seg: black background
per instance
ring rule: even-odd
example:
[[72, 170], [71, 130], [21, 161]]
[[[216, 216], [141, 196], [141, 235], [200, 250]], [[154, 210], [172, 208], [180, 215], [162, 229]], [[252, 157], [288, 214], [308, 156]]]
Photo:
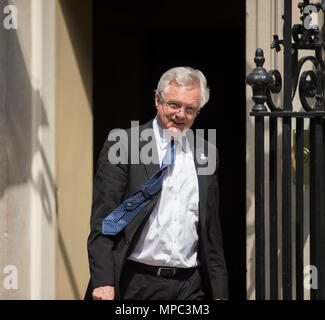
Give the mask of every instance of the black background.
[[220, 194], [220, 215], [223, 231], [224, 248], [229, 277], [230, 300], [242, 300], [246, 298], [246, 254], [245, 155], [245, 1], [185, 1], [155, 0], [150, 2], [138, 1], [105, 1], [95, 0], [93, 4], [93, 85], [94, 147], [94, 171], [99, 153], [110, 130], [116, 128], [129, 128], [131, 120], [137, 120], [142, 124], [153, 118], [157, 112], [154, 106], [154, 91], [161, 75], [172, 66], [189, 66], [200, 69], [206, 76], [211, 94], [210, 99], [197, 118], [193, 128], [216, 129], [220, 161], [219, 172]]

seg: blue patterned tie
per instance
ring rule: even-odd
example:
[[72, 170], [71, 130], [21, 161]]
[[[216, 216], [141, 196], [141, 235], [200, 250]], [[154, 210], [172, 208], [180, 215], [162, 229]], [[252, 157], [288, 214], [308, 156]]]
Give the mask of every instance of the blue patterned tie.
[[119, 233], [145, 206], [161, 189], [162, 187], [164, 173], [166, 172], [168, 167], [174, 163], [175, 157], [175, 145], [173, 139], [170, 146], [167, 150], [162, 162], [161, 168], [148, 180], [146, 184], [141, 187], [140, 190], [134, 193], [120, 205], [115, 209], [103, 220], [102, 227], [102, 234], [107, 235], [115, 235]]

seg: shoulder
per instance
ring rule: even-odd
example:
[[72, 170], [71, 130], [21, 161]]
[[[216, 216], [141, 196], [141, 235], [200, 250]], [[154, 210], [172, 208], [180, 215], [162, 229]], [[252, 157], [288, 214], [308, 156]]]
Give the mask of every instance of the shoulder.
[[109, 133], [105, 141], [104, 146], [102, 150], [102, 154], [108, 156], [110, 162], [114, 164], [120, 163], [125, 164], [130, 163], [130, 158], [132, 151], [137, 155], [141, 139], [141, 135], [147, 130], [153, 130], [152, 124], [153, 120], [151, 120], [140, 126], [139, 121], [131, 121], [131, 127], [126, 129], [118, 128], [112, 129]]
[[106, 143], [110, 144], [111, 140], [115, 142], [120, 141], [121, 144], [128, 145], [130, 146], [132, 138], [135, 139], [145, 130], [154, 128], [152, 126], [153, 119], [141, 125], [140, 126], [139, 121], [131, 121], [131, 127], [130, 127], [126, 129], [116, 128], [111, 130], [108, 135], [105, 142]]

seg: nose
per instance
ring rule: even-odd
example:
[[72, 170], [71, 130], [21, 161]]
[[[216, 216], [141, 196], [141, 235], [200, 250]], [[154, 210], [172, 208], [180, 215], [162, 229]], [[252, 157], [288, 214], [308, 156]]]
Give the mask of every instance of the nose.
[[185, 110], [184, 112], [185, 109], [184, 108], [180, 108], [176, 113], [176, 117], [179, 118], [184, 119], [185, 117]]

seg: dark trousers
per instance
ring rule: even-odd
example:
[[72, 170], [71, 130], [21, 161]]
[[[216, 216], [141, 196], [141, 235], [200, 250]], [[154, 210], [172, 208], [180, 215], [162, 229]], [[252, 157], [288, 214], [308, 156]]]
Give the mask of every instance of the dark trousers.
[[131, 261], [127, 261], [123, 271], [120, 283], [120, 296], [121, 300], [204, 300], [204, 293], [201, 287], [201, 276], [198, 267], [188, 272], [181, 272], [171, 277], [166, 277], [155, 274], [147, 270], [141, 268], [141, 264], [136, 264]]

